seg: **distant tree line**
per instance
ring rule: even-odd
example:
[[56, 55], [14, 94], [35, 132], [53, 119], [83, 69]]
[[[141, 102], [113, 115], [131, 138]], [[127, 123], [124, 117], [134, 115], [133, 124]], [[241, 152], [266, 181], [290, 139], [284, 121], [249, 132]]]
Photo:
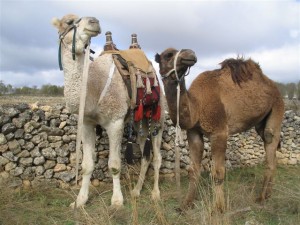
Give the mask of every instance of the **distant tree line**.
[[49, 84], [42, 85], [39, 89], [37, 86], [27, 87], [29, 86], [17, 87], [13, 87], [13, 86], [9, 84], [5, 85], [3, 81], [0, 81], [0, 96], [3, 95], [30, 95], [35, 96], [39, 95], [50, 96], [63, 96], [64, 88], [63, 86], [60, 86]]
[[[64, 88], [63, 86], [60, 86], [48, 84], [44, 85], [39, 88], [36, 86], [29, 87], [27, 86], [16, 88], [9, 84], [5, 85], [3, 81], [0, 80], [0, 95], [35, 95], [56, 96], [63, 96]], [[300, 81], [297, 82], [299, 83], [288, 83], [284, 84], [284, 83], [275, 82], [281, 94], [284, 98], [292, 99], [295, 98], [299, 100], [300, 100]]]
[[287, 83], [285, 84], [276, 82], [276, 84], [281, 93], [281, 94], [284, 98], [293, 99], [297, 98], [296, 99], [300, 100], [300, 81], [297, 82], [299, 83]]

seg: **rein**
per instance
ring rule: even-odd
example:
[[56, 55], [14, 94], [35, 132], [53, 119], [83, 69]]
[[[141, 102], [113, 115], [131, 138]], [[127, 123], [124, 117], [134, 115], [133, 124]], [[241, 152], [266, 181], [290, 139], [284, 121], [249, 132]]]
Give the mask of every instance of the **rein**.
[[188, 75], [190, 71], [190, 67], [188, 67], [187, 73], [185, 73], [182, 77], [178, 78], [178, 73], [176, 67], [179, 55], [180, 54], [182, 50], [181, 50], [177, 52], [175, 56], [174, 61], [173, 69], [172, 69], [167, 73], [163, 75], [161, 75], [163, 79], [167, 78], [168, 77], [174, 72], [176, 77], [177, 85], [177, 98], [176, 102], [177, 102], [176, 118], [176, 122], [175, 133], [176, 131], [175, 140], [175, 174], [176, 184], [178, 196], [178, 201], [181, 202], [181, 191], [180, 172], [180, 146], [179, 146], [183, 141], [181, 130], [181, 128], [179, 124], [179, 113], [180, 93], [180, 83], [184, 81], [184, 77]]
[[60, 70], [63, 70], [61, 56], [61, 45], [65, 36], [73, 29], [74, 29], [73, 37], [72, 42], [72, 59], [75, 60], [75, 58], [76, 52], [75, 54], [76, 46], [76, 36], [77, 28], [81, 19], [80, 17], [78, 20], [77, 20], [64, 31], [59, 37], [60, 41], [59, 45], [58, 56], [59, 66]]

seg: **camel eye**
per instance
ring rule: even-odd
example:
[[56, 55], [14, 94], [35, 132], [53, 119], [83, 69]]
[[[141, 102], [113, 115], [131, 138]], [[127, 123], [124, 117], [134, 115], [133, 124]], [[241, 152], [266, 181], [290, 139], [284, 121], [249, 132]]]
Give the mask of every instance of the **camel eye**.
[[66, 20], [65, 23], [69, 25], [72, 25], [74, 21], [75, 20]]
[[171, 53], [169, 53], [165, 55], [165, 59], [168, 60], [170, 60], [173, 56], [175, 54]]

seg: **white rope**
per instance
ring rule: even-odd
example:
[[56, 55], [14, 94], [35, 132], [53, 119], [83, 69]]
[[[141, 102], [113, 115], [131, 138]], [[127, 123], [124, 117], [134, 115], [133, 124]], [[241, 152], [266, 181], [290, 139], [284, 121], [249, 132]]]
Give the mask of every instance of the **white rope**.
[[[76, 141], [76, 180], [75, 178], [76, 185], [78, 184], [78, 180], [79, 162], [79, 155], [82, 138], [82, 133], [83, 121], [85, 104], [87, 87], [87, 82], [89, 67], [90, 60], [89, 59], [90, 47], [89, 43], [88, 45], [85, 52], [86, 52], [84, 60], [83, 72], [82, 77], [81, 91], [79, 108], [78, 121], [78, 125]], [[75, 201], [75, 205], [76, 203], [78, 201]], [[76, 204], [75, 207], [76, 209]]]
[[177, 60], [181, 50], [176, 54], [174, 61], [174, 69], [177, 81], [178, 81], [177, 90], [177, 119], [176, 124], [175, 147], [175, 174], [176, 184], [178, 196], [178, 201], [181, 202], [181, 190], [180, 171], [180, 149], [179, 144], [182, 143], [181, 126], [180, 128], [179, 121], [179, 113], [180, 93], [180, 84], [176, 68]]
[[106, 95], [107, 91], [108, 91], [108, 87], [110, 86], [114, 72], [115, 68], [114, 60], [112, 58], [112, 63], [110, 67], [109, 76], [106, 83], [104, 88], [102, 92], [101, 93], [100, 97], [98, 101], [98, 104], [100, 104], [100, 103], [105, 95]]

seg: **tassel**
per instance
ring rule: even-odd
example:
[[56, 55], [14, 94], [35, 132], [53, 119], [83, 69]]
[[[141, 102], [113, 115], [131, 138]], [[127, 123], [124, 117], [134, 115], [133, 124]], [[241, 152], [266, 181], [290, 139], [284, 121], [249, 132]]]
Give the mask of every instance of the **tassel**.
[[152, 93], [150, 81], [148, 77], [146, 77], [146, 92], [147, 94], [151, 94]]
[[135, 110], [134, 121], [135, 121], [137, 122], [141, 120], [142, 118], [143, 120], [143, 107], [142, 100], [140, 100], [140, 103], [136, 111]]
[[161, 120], [160, 119], [161, 113], [161, 109], [160, 105], [157, 105], [154, 110], [152, 115], [152, 119], [155, 121]]
[[144, 88], [145, 87], [143, 83], [143, 81], [139, 70], [137, 73], [137, 85], [136, 83], [137, 88]]
[[152, 113], [151, 108], [148, 108], [145, 113], [145, 117], [148, 118], [150, 118], [151, 114]]
[[96, 127], [96, 135], [101, 137], [102, 133], [102, 127], [101, 126], [97, 124]]
[[150, 159], [150, 155], [152, 147], [153, 148], [152, 144], [151, 137], [152, 136], [148, 135], [146, 140], [143, 152], [143, 157], [145, 157], [148, 162]]
[[154, 82], [153, 86], [156, 87], [158, 86], [158, 81], [156, 75], [154, 78]]
[[133, 163], [133, 148], [132, 141], [130, 140], [128, 140], [127, 146], [125, 152], [125, 156], [127, 164], [128, 164], [132, 165]]

